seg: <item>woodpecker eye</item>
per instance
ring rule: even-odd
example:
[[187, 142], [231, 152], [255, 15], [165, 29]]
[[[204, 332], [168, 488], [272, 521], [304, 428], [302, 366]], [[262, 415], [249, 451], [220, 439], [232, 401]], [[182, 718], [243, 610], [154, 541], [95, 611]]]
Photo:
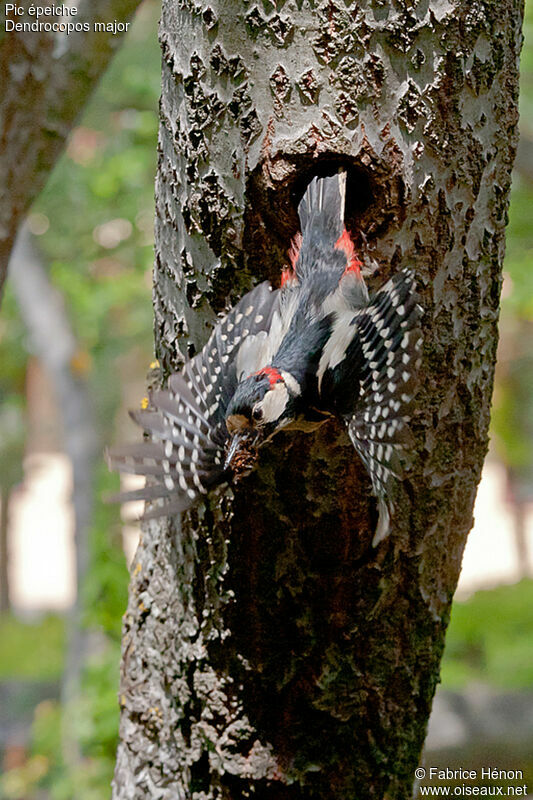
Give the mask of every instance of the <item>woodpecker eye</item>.
[[255, 421], [259, 421], [263, 419], [263, 410], [259, 407], [255, 407], [252, 412], [252, 417]]

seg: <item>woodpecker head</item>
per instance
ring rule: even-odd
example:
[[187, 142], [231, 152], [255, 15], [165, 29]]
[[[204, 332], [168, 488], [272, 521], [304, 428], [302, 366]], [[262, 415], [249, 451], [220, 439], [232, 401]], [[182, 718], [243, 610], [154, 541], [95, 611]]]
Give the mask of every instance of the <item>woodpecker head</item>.
[[226, 456], [225, 467], [241, 473], [253, 466], [250, 462], [250, 453], [283, 427], [293, 421], [297, 415], [297, 401], [301, 392], [297, 381], [291, 374], [273, 367], [265, 367], [241, 382], [228, 406], [226, 417], [226, 425], [230, 438]]

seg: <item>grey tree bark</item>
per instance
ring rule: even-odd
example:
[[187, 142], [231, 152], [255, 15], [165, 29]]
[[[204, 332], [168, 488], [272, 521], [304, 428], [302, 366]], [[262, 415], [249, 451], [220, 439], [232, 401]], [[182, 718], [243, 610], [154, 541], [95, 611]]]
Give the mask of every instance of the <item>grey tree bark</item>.
[[277, 280], [297, 224], [296, 205], [308, 177], [340, 163], [349, 168], [348, 225], [356, 237], [363, 231], [378, 267], [369, 282], [374, 290], [403, 265], [416, 268], [424, 310], [424, 355], [417, 413], [412, 425], [416, 440], [415, 465], [402, 486], [391, 536], [375, 551], [370, 545], [377, 514], [367, 478], [341, 426], [330, 422], [314, 435], [280, 435], [261, 453], [260, 468], [231, 492], [214, 497], [182, 521], [146, 525], [134, 564], [124, 629], [121, 689], [121, 737], [114, 783], [114, 800], [149, 798], [401, 798], [409, 796], [438, 676], [446, 626], [487, 444], [508, 194], [516, 142], [518, 61], [522, 10], [519, 0], [360, 1], [222, 3], [217, 0], [164, 0], [160, 34], [163, 56], [163, 82], [156, 200], [155, 333], [162, 381], [205, 341], [216, 315], [258, 280]]
[[[3, 21], [0, 34], [0, 77], [2, 89], [0, 96], [0, 301], [11, 252], [17, 232], [31, 204], [43, 188], [50, 172], [62, 151], [68, 135], [102, 73], [122, 40], [123, 33], [94, 32], [93, 22], [128, 22], [141, 0], [81, 0], [76, 4], [79, 13], [69, 21], [90, 24], [90, 32], [74, 32], [69, 35], [28, 31], [6, 31]], [[30, 0], [18, 0], [16, 5], [27, 12], [30, 7], [55, 5], [50, 0], [34, 3]], [[16, 22], [36, 22], [38, 17], [25, 14], [21, 16], [8, 15]], [[40, 22], [62, 21], [59, 17], [41, 16]]]

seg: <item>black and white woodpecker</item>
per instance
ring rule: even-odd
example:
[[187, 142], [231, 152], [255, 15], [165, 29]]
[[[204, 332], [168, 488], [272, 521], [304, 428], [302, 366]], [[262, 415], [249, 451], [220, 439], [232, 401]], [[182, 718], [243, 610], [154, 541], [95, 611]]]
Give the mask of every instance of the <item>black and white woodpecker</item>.
[[409, 455], [411, 438], [407, 424], [412, 404], [421, 349], [420, 316], [413, 273], [408, 268], [398, 272], [370, 299], [353, 242], [344, 224], [346, 171], [332, 176], [312, 179], [298, 207], [301, 230], [289, 251], [290, 266], [283, 271], [279, 290], [264, 282], [245, 295], [215, 327], [205, 347], [177, 373], [170, 376], [167, 389], [151, 392], [148, 409], [131, 412], [131, 416], [151, 437], [137, 444], [114, 448], [107, 455], [113, 469], [152, 476], [147, 487], [120, 495], [117, 499], [153, 501], [144, 518], [182, 512], [217, 485], [238, 478], [253, 467], [257, 448], [279, 431], [290, 427], [311, 430], [335, 414], [345, 421], [350, 439], [368, 471], [380, 511], [374, 545], [388, 534], [395, 487]]

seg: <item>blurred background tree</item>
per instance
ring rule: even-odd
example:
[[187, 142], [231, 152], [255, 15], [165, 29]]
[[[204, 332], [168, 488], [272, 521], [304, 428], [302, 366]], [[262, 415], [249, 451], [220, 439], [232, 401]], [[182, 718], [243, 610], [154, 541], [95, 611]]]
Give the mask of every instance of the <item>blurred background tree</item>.
[[2, 79], [2, 92], [0, 96], [0, 138], [2, 142], [0, 153], [0, 302], [12, 249], [19, 229], [31, 204], [41, 192], [75, 122], [121, 41], [140, 0], [78, 0], [73, 14], [66, 13], [59, 19], [55, 14], [53, 19], [29, 0], [20, 0], [15, 4], [3, 4], [5, 20], [0, 33], [0, 75]]
[[[151, 272], [153, 256], [153, 186], [157, 154], [157, 105], [160, 88], [160, 55], [157, 40], [158, 2], [145, 0], [127, 38], [70, 138], [67, 149], [29, 215], [28, 224], [51, 285], [61, 296], [77, 345], [69, 367], [86, 385], [97, 430], [97, 450], [114, 438], [124, 439], [124, 407], [141, 398], [145, 374], [152, 356]], [[0, 688], [0, 743], [5, 771], [0, 783], [1, 799], [99, 800], [109, 796], [117, 738], [118, 718], [117, 696], [121, 617], [126, 607], [127, 574], [118, 509], [102, 504], [102, 494], [117, 488], [118, 478], [97, 465], [93, 483], [95, 500], [90, 529], [89, 564], [78, 593], [86, 653], [78, 691], [65, 704], [60, 685], [66, 662], [67, 640], [64, 615], [28, 616], [9, 608], [8, 560], [9, 502], [13, 487], [23, 479], [23, 454], [36, 450], [33, 407], [40, 405], [31, 377], [38, 361], [13, 291], [8, 284], [0, 327], [0, 488], [2, 499], [0, 550], [2, 561]], [[533, 196], [533, 0], [527, 0], [525, 29], [526, 41], [522, 57], [521, 144], [511, 201], [501, 323], [501, 339], [494, 400], [492, 457], [499, 459], [507, 474], [508, 499], [514, 515], [518, 558], [527, 573], [527, 512], [533, 499], [533, 359], [530, 346], [533, 323], [533, 231], [530, 220]], [[519, 583], [486, 591], [455, 604], [442, 671], [443, 688], [460, 693], [479, 683], [498, 691], [533, 692], [533, 581], [525, 579]], [[65, 730], [76, 739], [75, 754], [65, 744]], [[13, 735], [12, 719], [21, 723]]]
[[[76, 343], [68, 366], [73, 377], [86, 383], [96, 427], [94, 447], [98, 455], [92, 490], [96, 499], [90, 526], [88, 571], [78, 588], [85, 657], [79, 690], [68, 698], [68, 709], [58, 701], [66, 698], [61, 686], [69, 649], [63, 616], [27, 619], [15, 614], [1, 617], [0, 629], [3, 640], [0, 677], [6, 686], [6, 709], [12, 708], [15, 719], [33, 711], [21, 705], [14, 682], [22, 681], [28, 704], [45, 696], [36, 709], [31, 744], [21, 748], [20, 737], [3, 742], [5, 768], [0, 797], [34, 797], [44, 790], [52, 798], [92, 798], [108, 796], [114, 761], [118, 723], [117, 694], [121, 619], [127, 599], [127, 574], [118, 508], [103, 505], [102, 495], [118, 486], [118, 477], [109, 475], [101, 457], [103, 445], [115, 435], [115, 419], [124, 394], [141, 399], [140, 391], [151, 355], [151, 283], [154, 173], [157, 155], [157, 107], [160, 79], [160, 58], [157, 40], [158, 3], [145, 1], [128, 36], [70, 138], [66, 151], [27, 219], [51, 288], [59, 293]], [[40, 446], [25, 436], [25, 416], [41, 404], [41, 396], [35, 396], [31, 375], [39, 356], [21, 315], [13, 287], [8, 285], [0, 328], [0, 403], [2, 499], [23, 476], [22, 455]], [[68, 432], [64, 420], [61, 441], [52, 444], [64, 448]], [[3, 609], [6, 613], [10, 594], [4, 580]], [[44, 411], [39, 411], [37, 425], [49, 424]], [[3, 528], [7, 530], [8, 502], [3, 505]]]

